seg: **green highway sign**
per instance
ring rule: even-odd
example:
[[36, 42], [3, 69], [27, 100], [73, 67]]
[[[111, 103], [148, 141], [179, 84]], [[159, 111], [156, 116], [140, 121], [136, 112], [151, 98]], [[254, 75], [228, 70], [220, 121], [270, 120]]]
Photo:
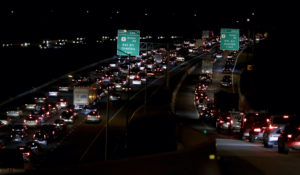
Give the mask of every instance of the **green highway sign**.
[[239, 29], [234, 29], [222, 28], [221, 31], [221, 50], [239, 50]]
[[117, 50], [117, 55], [126, 55], [137, 56], [139, 55], [140, 45], [140, 31], [138, 30], [118, 30]]

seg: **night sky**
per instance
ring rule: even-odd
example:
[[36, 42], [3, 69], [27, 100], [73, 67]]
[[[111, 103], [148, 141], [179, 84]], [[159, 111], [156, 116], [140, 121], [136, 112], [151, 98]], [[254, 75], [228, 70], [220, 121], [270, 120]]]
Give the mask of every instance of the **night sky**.
[[[20, 39], [37, 39], [50, 37], [51, 38], [82, 35], [92, 37], [105, 34], [112, 35], [116, 35], [116, 30], [124, 28], [141, 30], [141, 34], [177, 34], [191, 37], [200, 35], [202, 30], [207, 29], [214, 30], [218, 32], [221, 27], [235, 27], [240, 28], [242, 32], [250, 25], [245, 21], [250, 16], [252, 25], [258, 31], [264, 32], [268, 30], [273, 30], [287, 19], [282, 18], [287, 14], [283, 14], [284, 8], [278, 4], [258, 3], [252, 1], [246, 4], [242, 4], [239, 2], [227, 2], [199, 1], [195, 2], [189, 1], [181, 2], [171, 1], [173, 2], [164, 1], [164, 3], [158, 1], [138, 2], [131, 1], [121, 3], [116, 1], [108, 3], [102, 1], [91, 3], [84, 1], [80, 3], [68, 1], [61, 2], [51, 1], [47, 3], [28, 3], [12, 2], [9, 4], [1, 4], [0, 9], [0, 19], [2, 28], [0, 34], [1, 40]], [[253, 17], [252, 13], [256, 14]]]

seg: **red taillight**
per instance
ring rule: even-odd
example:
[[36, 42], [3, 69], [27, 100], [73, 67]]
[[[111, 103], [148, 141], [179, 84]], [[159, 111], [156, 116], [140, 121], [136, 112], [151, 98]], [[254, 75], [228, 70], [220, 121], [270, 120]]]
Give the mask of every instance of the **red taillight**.
[[292, 138], [292, 134], [288, 134], [287, 136], [288, 138]]
[[52, 131], [52, 135], [56, 134], [55, 133], [55, 131]]
[[269, 124], [270, 120], [270, 119], [266, 119], [266, 120]]
[[246, 122], [247, 120], [245, 117], [243, 121]]
[[38, 120], [35, 120], [36, 123], [38, 123]]
[[230, 123], [233, 124], [233, 120], [231, 120]]
[[219, 123], [224, 123], [224, 121], [222, 120], [220, 120]]
[[254, 132], [261, 132], [261, 128], [254, 128]]

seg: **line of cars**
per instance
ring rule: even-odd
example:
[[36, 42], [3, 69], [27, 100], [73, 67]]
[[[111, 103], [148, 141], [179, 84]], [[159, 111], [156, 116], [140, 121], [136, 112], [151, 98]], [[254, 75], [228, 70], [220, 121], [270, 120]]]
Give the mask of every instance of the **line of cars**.
[[[4, 131], [8, 131], [9, 142], [0, 140], [0, 148], [3, 149], [13, 145], [21, 152], [25, 161], [30, 161], [36, 155], [40, 154], [42, 150], [47, 148], [50, 143], [54, 143], [64, 136], [67, 130], [67, 125], [75, 122], [79, 112], [84, 115], [86, 123], [90, 123], [101, 122], [102, 116], [98, 104], [102, 102], [108, 97], [110, 102], [121, 101], [121, 95], [129, 91], [134, 91], [139, 89], [141, 85], [154, 78], [163, 74], [167, 68], [167, 53], [165, 49], [159, 49], [155, 50], [151, 50], [150, 53], [137, 57], [131, 57], [130, 60], [124, 56], [118, 57], [115, 61], [102, 65], [97, 69], [88, 74], [76, 75], [70, 76], [71, 80], [71, 84], [56, 87], [57, 89], [49, 91], [48, 95], [35, 97], [32, 102], [16, 109], [8, 110], [5, 115], [0, 115], [0, 132]], [[61, 98], [61, 94], [67, 93], [71, 94], [74, 87], [92, 87], [96, 87], [96, 92], [97, 98], [89, 104], [87, 104], [79, 111], [75, 110], [67, 98]], [[171, 67], [184, 62], [183, 56], [173, 52], [174, 56], [170, 61]]]
[[209, 121], [213, 119], [215, 113], [215, 109], [213, 104], [210, 100], [206, 92], [207, 89], [210, 83], [211, 85], [212, 81], [212, 78], [210, 74], [205, 73], [201, 73], [199, 76], [199, 80], [200, 80], [195, 89], [194, 96], [195, 94], [195, 103], [197, 107], [199, 114], [199, 116], [200, 120]]
[[[271, 114], [264, 112], [254, 112], [244, 113], [237, 111], [227, 111], [225, 112], [220, 112], [216, 114], [216, 129], [219, 133], [225, 130], [230, 134], [236, 133], [240, 139], [244, 140], [248, 140], [250, 142], [261, 142], [265, 148], [270, 148], [274, 146], [274, 145], [278, 145], [278, 153], [287, 153], [292, 150], [296, 150], [300, 149], [300, 119], [294, 114]], [[231, 52], [227, 57], [223, 69], [223, 73], [226, 74], [231, 73], [235, 62], [235, 58], [238, 52]], [[232, 87], [231, 79], [231, 75], [224, 75], [220, 83], [221, 87]], [[218, 56], [219, 57], [223, 56], [220, 53]]]

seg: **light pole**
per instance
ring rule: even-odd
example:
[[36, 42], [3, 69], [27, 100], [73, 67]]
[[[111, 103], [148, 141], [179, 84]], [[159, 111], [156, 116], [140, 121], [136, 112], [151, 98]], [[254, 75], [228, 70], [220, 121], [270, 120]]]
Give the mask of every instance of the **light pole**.
[[105, 161], [108, 160], [108, 130], [109, 114], [109, 103], [110, 93], [109, 86], [107, 86], [107, 98], [106, 113], [106, 130], [105, 145]]

